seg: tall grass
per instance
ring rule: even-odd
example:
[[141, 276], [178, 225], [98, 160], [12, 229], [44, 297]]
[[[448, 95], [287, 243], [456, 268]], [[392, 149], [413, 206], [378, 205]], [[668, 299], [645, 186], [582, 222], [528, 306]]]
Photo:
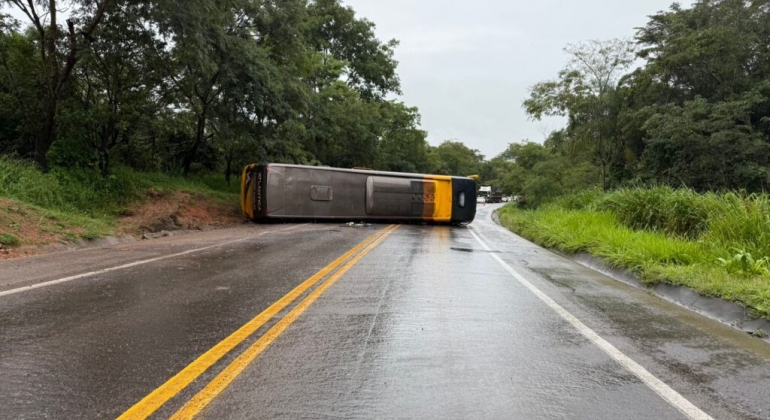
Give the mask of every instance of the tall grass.
[[742, 250], [749, 252], [758, 257], [770, 256], [770, 197], [766, 195], [752, 195], [744, 197], [734, 193], [728, 193], [722, 195], [713, 208], [708, 221], [708, 227], [701, 240], [715, 247], [731, 251]]
[[700, 235], [706, 228], [709, 214], [710, 200], [708, 196], [701, 195], [689, 189], [674, 190], [669, 187], [657, 187], [648, 189], [623, 189], [608, 194], [601, 198], [597, 208], [614, 212], [622, 223], [630, 228], [657, 231], [663, 232], [670, 235], [694, 238]]
[[229, 186], [218, 177], [208, 176], [186, 178], [159, 173], [140, 173], [124, 167], [116, 167], [111, 176], [104, 178], [94, 171], [83, 169], [53, 169], [49, 174], [43, 174], [30, 164], [20, 161], [0, 157], [0, 196], [5, 196], [46, 209], [94, 216], [113, 215], [129, 204], [144, 196], [148, 189], [163, 190], [179, 190], [201, 193], [227, 200], [237, 200], [238, 190], [237, 180]]
[[587, 252], [605, 259], [614, 265], [634, 269], [646, 281], [685, 285], [707, 295], [722, 297], [748, 305], [770, 319], [770, 194], [747, 195], [735, 192], [699, 194], [692, 190], [657, 187], [623, 189], [607, 193], [592, 190], [562, 198], [536, 210], [525, 211], [509, 206], [501, 211], [501, 222], [512, 230], [540, 244], [567, 252]]
[[734, 192], [701, 194], [689, 189], [675, 189], [667, 187], [623, 189], [605, 193], [594, 190], [585, 191], [561, 198], [553, 202], [549, 206], [569, 210], [604, 211], [614, 214], [620, 224], [633, 229], [660, 232], [670, 236], [704, 241], [726, 249], [742, 249], [762, 255], [770, 255], [770, 196], [763, 194], [744, 195]]
[[619, 224], [617, 216], [607, 211], [592, 212], [568, 210], [551, 207], [535, 211], [522, 211], [507, 207], [501, 213], [501, 218], [506, 226], [511, 227], [515, 231], [543, 245], [569, 253], [588, 252], [607, 259], [616, 265], [631, 268], [636, 268], [647, 263], [667, 265], [684, 265], [713, 260], [715, 256], [707, 246], [681, 238], [670, 238], [660, 233], [634, 230]]

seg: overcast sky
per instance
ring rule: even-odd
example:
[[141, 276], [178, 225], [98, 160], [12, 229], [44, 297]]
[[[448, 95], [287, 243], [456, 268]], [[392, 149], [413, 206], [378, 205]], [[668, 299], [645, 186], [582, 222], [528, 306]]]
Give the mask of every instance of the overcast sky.
[[[562, 120], [529, 121], [521, 106], [530, 86], [540, 81], [554, 77], [567, 61], [562, 49], [566, 44], [591, 39], [605, 39], [634, 36], [636, 27], [644, 26], [649, 15], [670, 8], [671, 0], [411, 0], [343, 0], [361, 15], [376, 23], [378, 37], [383, 40], [397, 38], [401, 43], [396, 52], [403, 93], [401, 99], [409, 105], [418, 107], [422, 116], [422, 127], [428, 131], [430, 143], [435, 145], [446, 139], [457, 139], [491, 158], [503, 151], [509, 143], [529, 140], [539, 142], [544, 140], [544, 133], [562, 127]], [[691, 5], [691, 0], [683, 0], [680, 4]]]

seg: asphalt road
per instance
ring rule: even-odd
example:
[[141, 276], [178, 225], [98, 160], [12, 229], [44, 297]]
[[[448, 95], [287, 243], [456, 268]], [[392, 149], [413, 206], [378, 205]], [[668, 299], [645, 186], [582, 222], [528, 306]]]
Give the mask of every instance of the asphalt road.
[[690, 419], [770, 419], [770, 345], [585, 268], [510, 234], [490, 220], [491, 205], [480, 207], [476, 222], [467, 227], [415, 225], [352, 228], [334, 224], [254, 225], [101, 248], [68, 252], [0, 263], [0, 419], [181, 418], [233, 419], [312, 418]]

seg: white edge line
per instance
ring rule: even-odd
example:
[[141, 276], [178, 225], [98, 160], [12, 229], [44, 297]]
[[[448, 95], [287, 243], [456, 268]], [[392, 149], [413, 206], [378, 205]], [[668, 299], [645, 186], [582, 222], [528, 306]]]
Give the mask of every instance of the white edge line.
[[[688, 418], [694, 420], [712, 420], [714, 419], [665, 383], [653, 375], [643, 367], [615, 347], [535, 286], [495, 254], [490, 254], [503, 268], [549, 307], [572, 325], [585, 337], [625, 368], [635, 375], [651, 389]], [[472, 229], [468, 230], [486, 251], [491, 250]]]
[[231, 241], [194, 249], [172, 254], [134, 262], [117, 266], [71, 276], [49, 281], [34, 284], [0, 292], [0, 297], [11, 295], [23, 292], [54, 285], [72, 281], [97, 275], [141, 265], [203, 251], [210, 249], [229, 245], [256, 238], [269, 233], [274, 233], [287, 231], [305, 225], [301, 224], [278, 230], [262, 232], [256, 235]]

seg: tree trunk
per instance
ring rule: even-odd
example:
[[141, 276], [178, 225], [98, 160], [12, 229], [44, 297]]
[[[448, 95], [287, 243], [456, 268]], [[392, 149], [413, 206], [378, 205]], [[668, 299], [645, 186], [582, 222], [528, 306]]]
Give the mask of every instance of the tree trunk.
[[110, 159], [108, 150], [101, 150], [99, 153], [99, 164], [100, 172], [103, 178], [108, 178], [110, 171]]
[[51, 146], [56, 135], [56, 123], [57, 101], [56, 96], [49, 99], [48, 105], [46, 108], [46, 112], [43, 130], [40, 132], [35, 141], [35, 146], [34, 159], [38, 167], [42, 172], [47, 173], [49, 169], [46, 155]]
[[226, 160], [225, 177], [225, 178], [227, 185], [230, 185], [231, 180], [231, 176], [232, 170], [231, 172], [233, 158], [232, 154], [228, 153], [225, 160]]
[[189, 173], [190, 167], [194, 160], [196, 156], [198, 150], [203, 141], [205, 132], [206, 116], [206, 109], [204, 108], [202, 112], [198, 116], [197, 120], [196, 135], [194, 142], [192, 146], [185, 157], [183, 161], [183, 175], [187, 176]]
[[606, 164], [603, 159], [600, 166], [602, 166], [601, 173], [601, 177], [602, 187], [603, 191], [607, 192], [606, 177]]

